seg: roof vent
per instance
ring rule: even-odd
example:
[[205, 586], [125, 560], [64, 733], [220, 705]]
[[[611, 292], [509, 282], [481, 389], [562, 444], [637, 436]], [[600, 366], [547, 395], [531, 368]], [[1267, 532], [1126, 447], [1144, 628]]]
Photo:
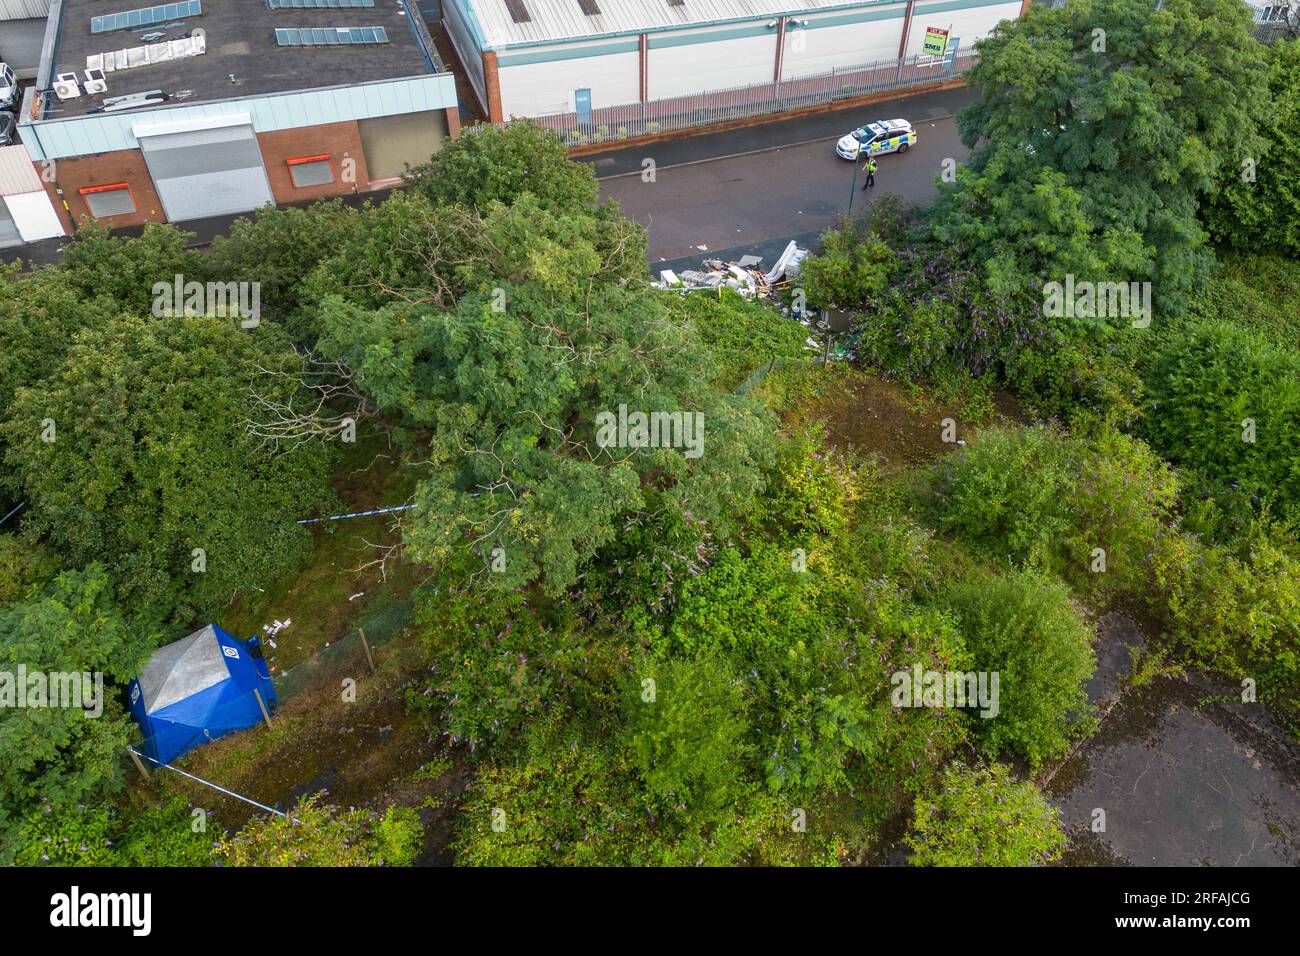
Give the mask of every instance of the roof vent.
[[107, 92], [107, 85], [104, 71], [100, 69], [88, 69], [84, 71], [84, 85], [85, 91], [88, 95], [101, 94]]
[[81, 90], [77, 81], [76, 73], [60, 73], [57, 77], [53, 87], [54, 91], [60, 100], [68, 100], [77, 98], [81, 96]]

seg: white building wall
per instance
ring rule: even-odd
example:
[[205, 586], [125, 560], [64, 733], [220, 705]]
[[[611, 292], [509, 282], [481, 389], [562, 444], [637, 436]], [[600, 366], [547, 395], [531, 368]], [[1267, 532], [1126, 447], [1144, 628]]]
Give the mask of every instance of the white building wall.
[[950, 35], [960, 38], [959, 51], [969, 51], [975, 42], [990, 34], [1001, 20], [1017, 20], [1022, 4], [1018, 1], [983, 7], [928, 13], [918, 4], [915, 11], [906, 56], [922, 53], [926, 28], [951, 29]]
[[[774, 31], [764, 35], [740, 37], [709, 42], [656, 47], [654, 34], [650, 39], [648, 71], [649, 98], [653, 99], [699, 93], [705, 91], [772, 81], [774, 75], [776, 35]], [[694, 34], [725, 33], [726, 27], [685, 31]]]
[[[498, 64], [502, 116], [539, 116], [576, 110], [575, 90], [590, 87], [592, 108], [638, 102], [640, 93], [640, 70], [638, 49], [593, 56], [577, 56], [567, 59], [544, 60], [547, 49], [530, 50], [530, 55], [539, 57], [537, 62], [510, 65], [508, 50], [499, 55], [506, 65]], [[627, 40], [617, 44], [604, 45], [627, 47]]]
[[463, 19], [463, 14], [455, 0], [443, 0], [443, 22], [467, 76], [481, 104], [483, 111], [487, 113], [487, 106], [481, 52], [472, 36], [469, 28]]
[[896, 14], [888, 19], [880, 19], [856, 23], [837, 23], [832, 26], [816, 27], [817, 21], [829, 19], [828, 15], [803, 17], [812, 24], [807, 28], [791, 28], [786, 31], [782, 78], [826, 72], [836, 68], [857, 66], [878, 61], [896, 59], [902, 35], [906, 3], [899, 3], [872, 9], [873, 14]]
[[5, 196], [2, 200], [5, 204], [24, 242], [28, 242], [65, 235], [65, 233], [48, 195], [43, 191]]

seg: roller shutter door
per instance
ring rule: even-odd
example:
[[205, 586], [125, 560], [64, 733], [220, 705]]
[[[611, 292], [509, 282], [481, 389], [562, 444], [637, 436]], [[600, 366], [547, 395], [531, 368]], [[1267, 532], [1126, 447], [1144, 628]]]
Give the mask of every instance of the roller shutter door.
[[142, 135], [137, 133], [148, 168], [169, 221], [182, 221], [249, 211], [263, 205], [274, 203], [257, 140], [251, 125], [225, 125], [221, 127]]

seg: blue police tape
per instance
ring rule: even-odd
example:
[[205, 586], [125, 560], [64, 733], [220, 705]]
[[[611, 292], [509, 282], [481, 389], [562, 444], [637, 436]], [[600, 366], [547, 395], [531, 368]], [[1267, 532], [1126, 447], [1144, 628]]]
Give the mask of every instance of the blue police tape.
[[413, 509], [419, 506], [413, 504], [399, 506], [319, 518], [301, 519], [295, 523], [301, 525], [360, 517], [371, 516], [404, 511]]
[[24, 500], [17, 505], [7, 514], [2, 518], [0, 518], [0, 524], [1, 526], [28, 503]]

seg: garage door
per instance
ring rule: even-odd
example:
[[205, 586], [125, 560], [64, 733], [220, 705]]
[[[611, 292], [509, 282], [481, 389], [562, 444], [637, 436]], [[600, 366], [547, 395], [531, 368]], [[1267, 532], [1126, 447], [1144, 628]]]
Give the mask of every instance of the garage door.
[[160, 124], [154, 127], [137, 127], [135, 131], [168, 220], [181, 221], [248, 211], [274, 202], [255, 134], [251, 125], [223, 125], [210, 128], [175, 130], [176, 124]]

